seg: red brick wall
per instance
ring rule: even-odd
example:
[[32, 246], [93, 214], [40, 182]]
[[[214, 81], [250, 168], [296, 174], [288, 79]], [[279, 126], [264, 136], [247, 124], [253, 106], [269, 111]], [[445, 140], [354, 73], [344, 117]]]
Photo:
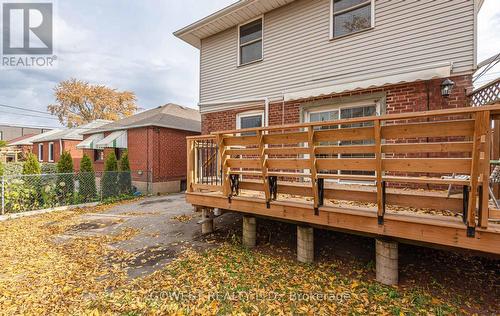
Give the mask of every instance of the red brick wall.
[[[395, 85], [379, 88], [361, 90], [352, 92], [344, 93], [298, 101], [270, 103], [269, 112], [269, 125], [275, 125], [296, 123], [300, 123], [300, 110], [303, 103], [317, 100], [332, 99], [332, 100], [344, 97], [383, 92], [386, 92], [386, 114], [431, 110], [447, 108], [451, 108], [464, 107], [470, 105], [466, 94], [472, 88], [472, 77], [469, 75], [451, 77], [451, 79], [456, 83], [451, 95], [447, 98], [442, 98], [440, 90], [440, 85], [443, 79], [439, 79]], [[215, 131], [236, 129], [236, 114], [247, 111], [251, 109], [246, 108], [244, 109], [202, 114], [202, 133], [206, 134]]]
[[[143, 127], [143, 128], [128, 129], [128, 149], [130, 166], [136, 180], [147, 181], [145, 174], [149, 171], [153, 171], [153, 182], [161, 182], [186, 179], [186, 137], [199, 134], [199, 133], [156, 127]], [[93, 162], [95, 171], [104, 171], [104, 161]], [[94, 154], [94, 150], [85, 150], [85, 153], [93, 160]], [[105, 159], [115, 149], [107, 148], [104, 151]], [[143, 171], [144, 175], [142, 179], [138, 179], [137, 171]], [[110, 133], [105, 133], [106, 137]]]
[[[73, 159], [73, 164], [74, 170], [79, 170], [80, 162], [83, 155], [83, 151], [75, 147], [82, 141], [74, 140], [62, 140], [62, 151], [69, 151]], [[43, 144], [43, 158], [42, 162], [49, 162], [49, 141], [45, 142], [33, 143], [33, 153], [38, 159], [38, 148], [39, 144]], [[61, 149], [59, 140], [53, 141], [54, 145], [54, 163], [58, 162], [60, 158]]]

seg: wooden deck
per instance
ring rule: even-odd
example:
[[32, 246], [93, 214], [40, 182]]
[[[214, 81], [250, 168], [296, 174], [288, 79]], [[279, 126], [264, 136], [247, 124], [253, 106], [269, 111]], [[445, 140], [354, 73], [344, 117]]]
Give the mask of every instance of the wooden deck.
[[[317, 123], [299, 124], [220, 132], [207, 136], [188, 137], [188, 188], [186, 194], [187, 201], [193, 205], [252, 214], [371, 236], [383, 236], [414, 243], [423, 243], [474, 250], [500, 255], [500, 211], [492, 207], [489, 198], [490, 159], [499, 159], [490, 122], [500, 119], [500, 104], [490, 106], [387, 115]], [[470, 180], [441, 178], [453, 175], [470, 175]], [[450, 184], [455, 194], [449, 197], [444, 193]], [[394, 211], [399, 207], [409, 211]], [[426, 213], [417, 210], [433, 210]]]

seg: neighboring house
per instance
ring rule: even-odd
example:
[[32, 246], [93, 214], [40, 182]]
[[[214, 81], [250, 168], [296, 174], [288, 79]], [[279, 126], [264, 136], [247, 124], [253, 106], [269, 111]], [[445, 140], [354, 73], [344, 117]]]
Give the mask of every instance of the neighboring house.
[[147, 185], [151, 183], [150, 192], [156, 193], [179, 192], [185, 186], [186, 172], [186, 136], [190, 136], [200, 134], [200, 115], [197, 110], [184, 107], [174, 104], [166, 104], [166, 105], [151, 109], [106, 125], [96, 130], [85, 132], [85, 140], [78, 145], [94, 162], [94, 170], [99, 171], [104, 171], [104, 162], [110, 152], [114, 152], [119, 160], [124, 150], [128, 151], [129, 159], [134, 185], [141, 191], [147, 191]]
[[20, 125], [0, 124], [0, 140], [6, 141], [8, 142], [21, 137], [28, 135], [34, 135], [43, 133], [52, 129], [38, 128], [24, 126]]
[[39, 139], [61, 132], [61, 129], [53, 129], [40, 134], [34, 135], [27, 135], [16, 138], [8, 142], [7, 145], [10, 149], [21, 153], [22, 157], [24, 157], [28, 154], [33, 152], [33, 142], [35, 142]]
[[83, 156], [83, 151], [76, 146], [83, 140], [83, 133], [100, 127], [111, 122], [106, 120], [96, 120], [87, 124], [74, 128], [62, 130], [52, 133], [47, 133], [43, 134], [31, 141], [33, 145], [33, 152], [40, 162], [57, 163], [62, 153], [66, 151], [70, 153], [73, 159], [74, 170], [79, 170], [80, 161]]
[[[477, 34], [477, 14], [482, 4], [481, 0], [462, 1], [326, 0], [241, 0], [174, 33], [178, 37], [200, 50], [200, 110], [202, 118], [202, 133], [270, 125], [349, 118], [387, 113], [397, 113], [469, 106], [468, 95], [472, 90], [472, 75], [476, 68]], [[454, 83], [449, 93], [449, 79]]]

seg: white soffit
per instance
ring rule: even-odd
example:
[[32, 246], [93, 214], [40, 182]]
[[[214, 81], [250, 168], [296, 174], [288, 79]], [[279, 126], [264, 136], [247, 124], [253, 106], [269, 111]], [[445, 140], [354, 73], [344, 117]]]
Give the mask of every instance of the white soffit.
[[127, 139], [127, 131], [117, 131], [113, 132], [100, 141], [96, 143], [96, 148], [102, 149], [105, 148], [121, 148], [125, 149], [128, 148]]
[[265, 13], [292, 2], [295, 0], [241, 0], [216, 12], [173, 33], [177, 37], [197, 48], [201, 48], [201, 39], [205, 38], [245, 22]]
[[102, 133], [98, 133], [100, 134], [94, 134], [90, 136], [77, 145], [77, 148], [82, 149], [95, 149], [98, 142], [104, 139], [104, 134]]
[[333, 84], [318, 86], [311, 86], [306, 89], [285, 91], [284, 96], [284, 101], [289, 101], [316, 97], [326, 95], [351, 91], [378, 87], [395, 84], [449, 77], [451, 74], [452, 65], [449, 63], [445, 63], [436, 65], [437, 64], [416, 68], [411, 68], [390, 73], [380, 74], [360, 80], [347, 82], [340, 82]]

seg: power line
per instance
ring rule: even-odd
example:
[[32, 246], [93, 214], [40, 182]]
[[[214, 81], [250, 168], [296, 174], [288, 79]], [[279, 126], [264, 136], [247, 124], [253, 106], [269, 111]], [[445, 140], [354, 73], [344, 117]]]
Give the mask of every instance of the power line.
[[14, 113], [10, 112], [0, 111], [0, 113], [3, 113], [11, 115], [25, 116], [32, 117], [40, 118], [44, 119], [59, 120], [58, 118], [52, 117], [44, 117], [39, 115], [19, 113]]
[[497, 64], [500, 62], [499, 56], [500, 58], [500, 53], [499, 53], [493, 58], [492, 58], [482, 71], [474, 78], [473, 77], [473, 82], [477, 81], [480, 78], [487, 72]]
[[20, 107], [9, 105], [4, 104], [0, 104], [0, 107], [3, 107], [15, 109], [29, 112], [45, 114], [46, 115], [51, 115], [50, 113], [42, 111], [34, 110]]

